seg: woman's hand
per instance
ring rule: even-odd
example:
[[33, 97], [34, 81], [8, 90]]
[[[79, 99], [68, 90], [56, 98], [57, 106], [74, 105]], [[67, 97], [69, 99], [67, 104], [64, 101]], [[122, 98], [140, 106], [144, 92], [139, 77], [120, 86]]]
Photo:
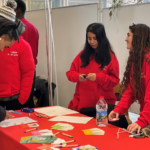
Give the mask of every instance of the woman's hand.
[[12, 116], [11, 117], [11, 112], [7, 111], [6, 110], [6, 115], [4, 120], [7, 119], [11, 118]]
[[137, 130], [137, 133], [139, 133], [141, 128], [137, 123], [132, 123], [134, 124], [130, 124], [127, 129], [128, 131], [132, 133], [133, 131]]
[[118, 120], [119, 114], [117, 112], [113, 111], [112, 110], [108, 116], [108, 119], [110, 122]]
[[86, 78], [87, 79], [93, 81], [97, 80], [96, 79], [96, 73], [89, 73]]
[[81, 81], [82, 82], [87, 80], [86, 77], [85, 79], [83, 75], [86, 75], [84, 74], [80, 74], [79, 77], [79, 81]]

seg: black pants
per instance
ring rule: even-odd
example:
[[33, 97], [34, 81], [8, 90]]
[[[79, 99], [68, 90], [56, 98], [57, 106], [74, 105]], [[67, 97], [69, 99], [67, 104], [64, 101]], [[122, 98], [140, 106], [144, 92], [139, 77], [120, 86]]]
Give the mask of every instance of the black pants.
[[[122, 116], [119, 116], [119, 120], [118, 121], [110, 122], [108, 120], [108, 123], [119, 127], [121, 128], [125, 128], [125, 130], [128, 126], [128, 123], [124, 115], [120, 115]], [[95, 117], [96, 115], [96, 108], [94, 107], [90, 107], [88, 108], [82, 108], [80, 111], [80, 113], [91, 117]], [[110, 112], [114, 109], [115, 105], [112, 104], [108, 104], [108, 108], [107, 113], [108, 116]]]
[[6, 105], [6, 110], [18, 110], [24, 107], [24, 105], [20, 104], [18, 100], [19, 99], [14, 99], [16, 100], [8, 101], [0, 101], [0, 106], [5, 107]]
[[34, 103], [33, 99], [34, 93], [35, 81], [36, 73], [35, 71], [34, 75], [32, 87], [30, 95], [27, 101], [24, 105], [24, 107], [33, 108], [34, 108]]

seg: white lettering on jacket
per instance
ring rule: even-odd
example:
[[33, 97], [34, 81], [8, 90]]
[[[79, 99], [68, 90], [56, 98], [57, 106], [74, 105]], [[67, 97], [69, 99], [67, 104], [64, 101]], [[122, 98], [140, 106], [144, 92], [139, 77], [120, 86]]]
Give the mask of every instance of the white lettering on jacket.
[[9, 53], [8, 54], [8, 55], [13, 56], [18, 56], [18, 52], [13, 51]]

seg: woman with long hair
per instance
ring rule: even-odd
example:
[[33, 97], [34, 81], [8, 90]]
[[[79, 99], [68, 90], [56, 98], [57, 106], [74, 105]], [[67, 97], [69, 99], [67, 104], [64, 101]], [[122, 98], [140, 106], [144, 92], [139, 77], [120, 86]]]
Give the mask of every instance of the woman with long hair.
[[104, 96], [105, 99], [108, 104], [115, 104], [116, 98], [113, 88], [118, 84], [119, 80], [119, 66], [118, 61], [114, 53], [108, 40], [106, 35], [104, 26], [100, 23], [92, 23], [87, 27], [86, 34], [86, 40], [84, 48], [75, 58], [72, 63], [71, 66], [70, 70], [66, 73], [67, 76], [69, 81], [77, 83], [75, 93], [73, 98], [70, 102], [68, 107], [73, 110], [80, 111], [82, 108], [95, 107], [97, 102], [98, 101], [100, 96]]
[[139, 134], [140, 129], [150, 124], [150, 29], [147, 25], [143, 24], [134, 24], [130, 26], [129, 25], [129, 30], [127, 34], [127, 38], [125, 40], [127, 43], [127, 49], [129, 49], [129, 57], [128, 59], [126, 68], [122, 82], [122, 94], [123, 92], [121, 99], [118, 104], [114, 109], [114, 110], [110, 112], [109, 117], [109, 121], [113, 121], [113, 117], [114, 118], [118, 119], [119, 115], [123, 115], [128, 109], [132, 103], [136, 101], [139, 102], [140, 106], [140, 116], [136, 122], [129, 125], [127, 129], [130, 133], [137, 129]]

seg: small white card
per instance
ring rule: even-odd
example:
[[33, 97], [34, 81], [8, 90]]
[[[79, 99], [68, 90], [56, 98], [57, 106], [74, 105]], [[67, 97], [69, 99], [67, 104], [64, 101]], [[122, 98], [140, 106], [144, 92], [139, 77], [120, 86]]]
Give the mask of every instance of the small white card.
[[34, 123], [30, 124], [26, 124], [30, 127], [39, 127], [39, 124], [37, 123]]
[[43, 130], [33, 131], [30, 133], [34, 136], [48, 136], [53, 135], [53, 134], [52, 130], [45, 129]]

